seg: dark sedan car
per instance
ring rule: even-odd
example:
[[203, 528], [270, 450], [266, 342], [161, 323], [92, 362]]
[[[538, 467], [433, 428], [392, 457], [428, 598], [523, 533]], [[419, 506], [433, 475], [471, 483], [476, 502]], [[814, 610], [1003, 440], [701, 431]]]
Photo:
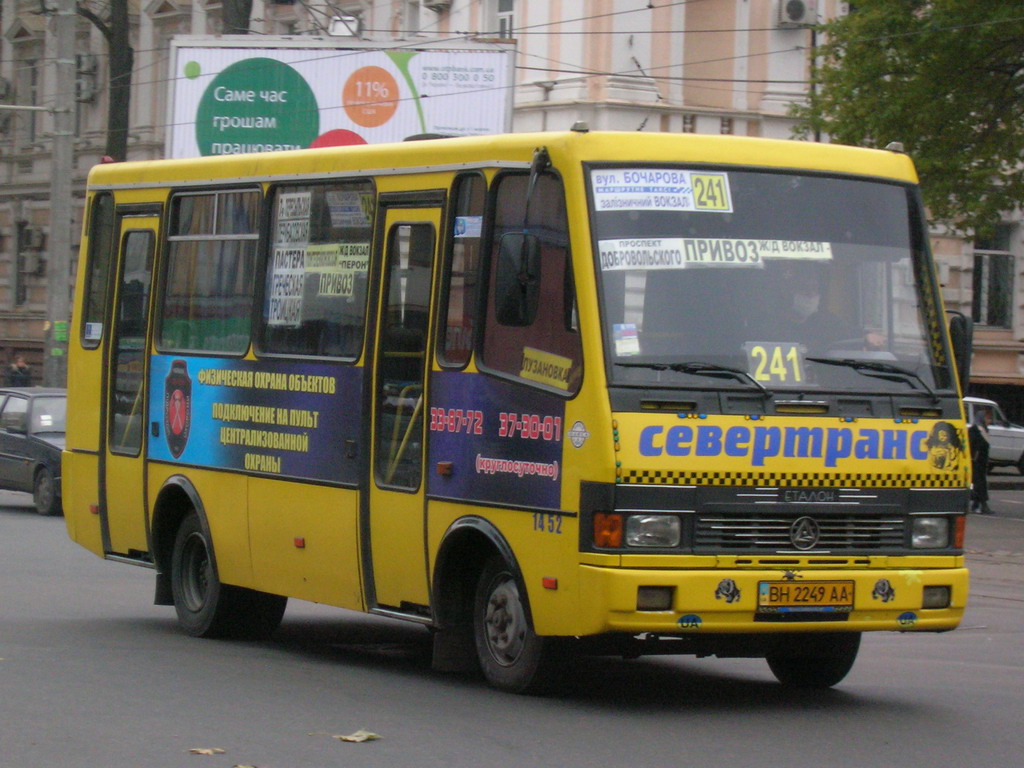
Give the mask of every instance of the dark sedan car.
[[66, 393], [64, 389], [35, 387], [13, 388], [0, 388], [0, 489], [31, 492], [38, 512], [43, 515], [56, 515], [62, 512], [60, 484], [61, 480], [61, 452], [65, 445]]

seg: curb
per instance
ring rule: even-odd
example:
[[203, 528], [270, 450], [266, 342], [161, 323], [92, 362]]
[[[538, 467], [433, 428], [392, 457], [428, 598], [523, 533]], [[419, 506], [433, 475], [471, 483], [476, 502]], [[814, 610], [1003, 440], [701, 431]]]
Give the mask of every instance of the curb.
[[988, 486], [990, 490], [1024, 490], [1024, 475], [988, 475]]

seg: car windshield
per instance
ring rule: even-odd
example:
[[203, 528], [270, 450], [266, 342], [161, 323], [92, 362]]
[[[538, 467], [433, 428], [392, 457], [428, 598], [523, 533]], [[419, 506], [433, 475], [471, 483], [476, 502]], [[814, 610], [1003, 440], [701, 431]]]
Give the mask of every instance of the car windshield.
[[953, 378], [939, 325], [943, 316], [928, 264], [922, 221], [912, 188], [898, 184], [830, 176], [727, 169], [629, 167], [589, 168], [593, 228], [602, 296], [603, 323], [612, 383], [631, 386], [745, 388], [919, 393], [924, 397], [953, 387]]
[[52, 397], [38, 397], [34, 399], [32, 406], [30, 430], [31, 434], [54, 433], [64, 433], [66, 429], [66, 398], [62, 396], [54, 396]]

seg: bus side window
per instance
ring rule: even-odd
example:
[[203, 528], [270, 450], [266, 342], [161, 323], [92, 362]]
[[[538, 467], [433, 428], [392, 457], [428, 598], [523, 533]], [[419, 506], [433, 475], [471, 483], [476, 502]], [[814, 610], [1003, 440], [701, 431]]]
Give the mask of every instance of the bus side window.
[[113, 198], [110, 193], [98, 193], [93, 199], [90, 215], [88, 267], [83, 305], [83, 313], [82, 324], [80, 329], [82, 346], [88, 348], [96, 348], [102, 339], [108, 302], [109, 278], [110, 268], [114, 255], [114, 209]]
[[373, 181], [359, 180], [333, 183], [278, 186], [272, 191], [270, 240], [265, 271], [259, 350], [264, 353], [338, 357], [355, 360], [360, 353], [363, 338], [375, 199]]
[[426, 223], [396, 224], [388, 234], [385, 293], [387, 303], [382, 320], [378, 375], [378, 410], [375, 456], [376, 481], [381, 485], [417, 488], [421, 483], [423, 389], [429, 302], [435, 234], [433, 225]]
[[552, 173], [540, 175], [533, 193], [526, 228], [530, 239], [530, 280], [537, 284], [530, 286], [530, 311], [524, 314], [504, 312], [508, 297], [500, 294], [506, 289], [498, 278], [503, 235], [522, 232], [528, 181], [526, 174], [504, 174], [496, 180], [494, 225], [488, 274], [488, 297], [482, 353], [484, 367], [571, 394], [578, 390], [582, 374], [582, 350], [576, 313], [564, 190], [560, 179]]
[[465, 366], [470, 359], [478, 305], [479, 271], [481, 248], [481, 234], [486, 193], [485, 179], [477, 174], [463, 174], [456, 178], [452, 190], [452, 204], [449, 225], [448, 251], [446, 255], [442, 306], [446, 307], [441, 318], [438, 355], [442, 364], [457, 367]]
[[260, 191], [248, 189], [217, 192], [185, 193], [172, 197], [166, 272], [159, 301], [160, 328], [157, 335], [159, 347], [167, 350], [235, 353], [242, 354], [249, 346], [255, 257], [257, 241], [256, 224], [261, 197]]
[[154, 255], [154, 238], [152, 232], [145, 230], [135, 230], [127, 233], [124, 240], [119, 289], [120, 296], [113, 323], [114, 354], [111, 375], [112, 396], [110, 405], [109, 444], [111, 452], [136, 456], [142, 444], [145, 416], [142, 410], [144, 383], [138, 372], [145, 369], [147, 322], [148, 318], [150, 278]]

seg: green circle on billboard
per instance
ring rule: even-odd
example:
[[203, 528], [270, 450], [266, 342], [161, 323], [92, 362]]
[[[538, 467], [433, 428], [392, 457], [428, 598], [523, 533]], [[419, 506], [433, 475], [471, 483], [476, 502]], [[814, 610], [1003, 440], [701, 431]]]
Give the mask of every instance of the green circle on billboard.
[[319, 134], [319, 114], [317, 102], [311, 88], [302, 76], [287, 64], [268, 58], [249, 58], [230, 65], [214, 78], [202, 96], [196, 115], [196, 139], [202, 156], [307, 148]]

